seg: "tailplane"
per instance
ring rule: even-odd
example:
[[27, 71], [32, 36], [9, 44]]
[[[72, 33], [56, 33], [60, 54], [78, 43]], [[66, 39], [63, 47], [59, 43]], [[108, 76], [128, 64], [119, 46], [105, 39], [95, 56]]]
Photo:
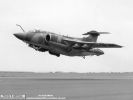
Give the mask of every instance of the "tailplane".
[[109, 32], [99, 32], [95, 31], [91, 31], [83, 34], [84, 35], [90, 35], [88, 37], [84, 37], [83, 40], [84, 41], [92, 42], [96, 42], [99, 35], [102, 34], [109, 34]]

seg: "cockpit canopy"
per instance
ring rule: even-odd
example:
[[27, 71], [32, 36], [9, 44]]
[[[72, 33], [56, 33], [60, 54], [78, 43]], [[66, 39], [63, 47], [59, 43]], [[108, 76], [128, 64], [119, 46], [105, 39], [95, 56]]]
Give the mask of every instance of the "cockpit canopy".
[[30, 33], [41, 33], [42, 31], [38, 29], [34, 29], [34, 30], [27, 31]]

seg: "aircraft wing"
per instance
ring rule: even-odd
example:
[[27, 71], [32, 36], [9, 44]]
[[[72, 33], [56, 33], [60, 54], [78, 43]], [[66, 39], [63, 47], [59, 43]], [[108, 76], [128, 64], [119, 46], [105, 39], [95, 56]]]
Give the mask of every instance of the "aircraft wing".
[[65, 38], [64, 41], [68, 43], [66, 44], [69, 44], [71, 47], [76, 48], [87, 48], [85, 49], [90, 48], [121, 48], [122, 46], [116, 44], [110, 43], [102, 43], [92, 42], [88, 42], [75, 39], [69, 39]]

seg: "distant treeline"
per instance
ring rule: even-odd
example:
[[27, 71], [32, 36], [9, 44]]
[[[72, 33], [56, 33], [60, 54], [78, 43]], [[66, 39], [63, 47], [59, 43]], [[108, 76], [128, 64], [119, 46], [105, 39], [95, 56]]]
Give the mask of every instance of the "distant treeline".
[[94, 72], [83, 73], [69, 72], [52, 72], [44, 73], [28, 72], [11, 72], [1, 71], [0, 73], [0, 77], [15, 77], [24, 78], [22, 77], [29, 78], [36, 78], [51, 79], [133, 79], [132, 76], [133, 78], [133, 72], [121, 72], [123, 73], [117, 72], [107, 72], [109, 73], [105, 72], [96, 73]]

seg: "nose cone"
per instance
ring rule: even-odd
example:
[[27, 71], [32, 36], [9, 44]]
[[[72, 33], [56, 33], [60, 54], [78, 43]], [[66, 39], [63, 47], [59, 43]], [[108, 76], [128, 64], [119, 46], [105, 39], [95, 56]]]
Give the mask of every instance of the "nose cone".
[[22, 33], [15, 33], [14, 36], [21, 40], [25, 40], [26, 36], [26, 34]]

